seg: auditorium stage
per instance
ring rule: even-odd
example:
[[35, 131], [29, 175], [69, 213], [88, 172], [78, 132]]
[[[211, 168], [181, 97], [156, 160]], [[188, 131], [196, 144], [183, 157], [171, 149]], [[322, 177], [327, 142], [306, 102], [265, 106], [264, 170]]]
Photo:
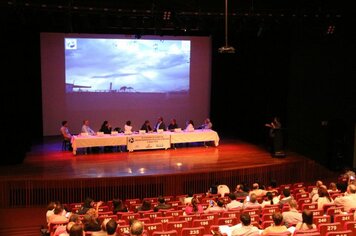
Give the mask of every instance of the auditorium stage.
[[288, 151], [286, 158], [272, 158], [266, 147], [255, 145], [238, 140], [220, 138], [220, 145], [216, 147], [211, 145], [192, 144], [174, 149], [160, 150], [151, 150], [128, 152], [102, 152], [91, 154], [78, 153], [75, 157], [70, 151], [61, 151], [62, 143], [60, 137], [45, 137], [42, 144], [34, 145], [22, 164], [12, 166], [0, 167], [0, 184], [1, 190], [0, 207], [9, 207], [18, 206], [25, 207], [43, 205], [54, 199], [63, 202], [80, 202], [87, 196], [102, 200], [109, 200], [116, 196], [122, 198], [140, 198], [161, 195], [177, 195], [184, 194], [191, 190], [195, 192], [206, 192], [210, 185], [215, 182], [228, 185], [232, 190], [240, 181], [251, 185], [255, 180], [267, 186], [272, 178], [279, 184], [302, 182], [312, 182], [318, 178], [329, 178], [337, 175], [304, 156]]

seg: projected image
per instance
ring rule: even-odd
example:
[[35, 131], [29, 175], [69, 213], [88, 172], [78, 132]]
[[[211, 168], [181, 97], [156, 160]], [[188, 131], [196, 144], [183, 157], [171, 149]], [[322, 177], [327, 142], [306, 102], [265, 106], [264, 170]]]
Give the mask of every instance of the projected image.
[[189, 40], [164, 40], [134, 39], [65, 38], [65, 73], [66, 93], [79, 92], [83, 92], [146, 93], [185, 93], [189, 91], [190, 63], [190, 53], [191, 45]]

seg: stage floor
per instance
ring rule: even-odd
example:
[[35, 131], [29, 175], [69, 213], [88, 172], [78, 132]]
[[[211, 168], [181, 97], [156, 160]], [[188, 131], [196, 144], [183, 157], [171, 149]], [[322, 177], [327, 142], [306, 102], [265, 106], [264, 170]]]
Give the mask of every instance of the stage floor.
[[273, 158], [266, 148], [237, 140], [225, 139], [220, 139], [220, 145], [216, 147], [211, 145], [206, 147], [201, 144], [192, 144], [174, 149], [160, 150], [148, 150], [129, 152], [105, 152], [101, 149], [98, 153], [86, 154], [80, 151], [75, 157], [70, 151], [61, 151], [62, 144], [60, 138], [56, 137], [46, 137], [42, 144], [33, 146], [22, 164], [12, 166], [0, 167], [0, 177], [14, 179], [71, 178], [92, 178], [113, 177], [159, 175], [206, 172], [211, 170], [215, 170], [223, 171], [227, 170], [276, 165], [285, 163], [298, 162], [306, 158], [290, 151], [285, 158]]
[[87, 154], [81, 153], [74, 155], [68, 151], [62, 151], [62, 143], [59, 137], [47, 137], [40, 145], [34, 145], [21, 164], [9, 166], [0, 166], [0, 207], [27, 207], [44, 206], [50, 201], [56, 199], [62, 202], [81, 202], [87, 195], [96, 199], [109, 200], [116, 196], [122, 199], [152, 197], [163, 195], [181, 195], [189, 192], [202, 193], [206, 192], [212, 183], [226, 184], [232, 191], [239, 182], [249, 186], [258, 181], [261, 185], [269, 185], [272, 179], [279, 184], [302, 182], [312, 184], [319, 179], [336, 181], [338, 174], [330, 171], [316, 162], [296, 153], [286, 151], [286, 158], [273, 158], [266, 147], [255, 145], [238, 140], [220, 138], [219, 146], [190, 145], [174, 149], [160, 150], [151, 150], [128, 152], [116, 152]]

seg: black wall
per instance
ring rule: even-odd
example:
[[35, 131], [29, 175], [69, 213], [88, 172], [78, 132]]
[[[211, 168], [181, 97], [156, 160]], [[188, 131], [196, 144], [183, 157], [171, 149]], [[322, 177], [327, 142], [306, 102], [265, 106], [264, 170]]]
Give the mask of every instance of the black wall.
[[[279, 115], [285, 129], [286, 148], [303, 154], [331, 168], [337, 169], [353, 165], [353, 145], [356, 108], [355, 87], [355, 70], [356, 39], [353, 31], [355, 23], [354, 13], [346, 12], [339, 17], [334, 14], [328, 16], [324, 11], [320, 15], [310, 14], [306, 17], [300, 11], [296, 16], [267, 15], [251, 15], [234, 18], [229, 29], [229, 44], [235, 47], [236, 54], [219, 54], [217, 49], [225, 44], [223, 21], [221, 17], [213, 20], [200, 18], [200, 24], [206, 27], [201, 33], [212, 36], [213, 42], [212, 49], [213, 57], [212, 62], [211, 117], [215, 128], [221, 136], [241, 139], [262, 145], [266, 144], [266, 128], [264, 124], [271, 121], [272, 116]], [[99, 33], [129, 33], [118, 28], [106, 27], [105, 22], [113, 24], [110, 18], [91, 29], [91, 24], [78, 24], [68, 11], [64, 15], [59, 12], [46, 13], [40, 9], [40, 15], [17, 8], [3, 9], [0, 24], [3, 33], [1, 39], [3, 58], [2, 74], [4, 85], [1, 95], [5, 130], [3, 134], [9, 140], [3, 143], [4, 154], [2, 163], [8, 164], [21, 163], [32, 144], [42, 140], [42, 122], [39, 35], [40, 31]], [[326, 34], [329, 25], [336, 25], [334, 34]], [[164, 32], [174, 35], [178, 32]], [[91, 15], [85, 14], [87, 18]]]

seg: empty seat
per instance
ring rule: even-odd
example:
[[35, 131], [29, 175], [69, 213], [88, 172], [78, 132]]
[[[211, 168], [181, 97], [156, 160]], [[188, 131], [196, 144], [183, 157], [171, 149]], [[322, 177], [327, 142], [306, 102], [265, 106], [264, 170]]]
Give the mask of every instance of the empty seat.
[[342, 230], [344, 231], [338, 231], [328, 232], [327, 231], [326, 236], [355, 236], [351, 230]]
[[203, 227], [186, 227], [188, 228], [183, 228], [181, 234], [181, 236], [203, 236], [205, 231], [205, 228]]
[[176, 230], [172, 230], [168, 231], [155, 231], [150, 235], [153, 236], [180, 236]]
[[186, 221], [169, 221], [168, 223], [167, 221], [166, 230], [168, 231], [172, 230], [176, 230], [178, 233], [178, 235], [181, 235], [182, 229], [188, 227], [189, 227], [189, 223]]

